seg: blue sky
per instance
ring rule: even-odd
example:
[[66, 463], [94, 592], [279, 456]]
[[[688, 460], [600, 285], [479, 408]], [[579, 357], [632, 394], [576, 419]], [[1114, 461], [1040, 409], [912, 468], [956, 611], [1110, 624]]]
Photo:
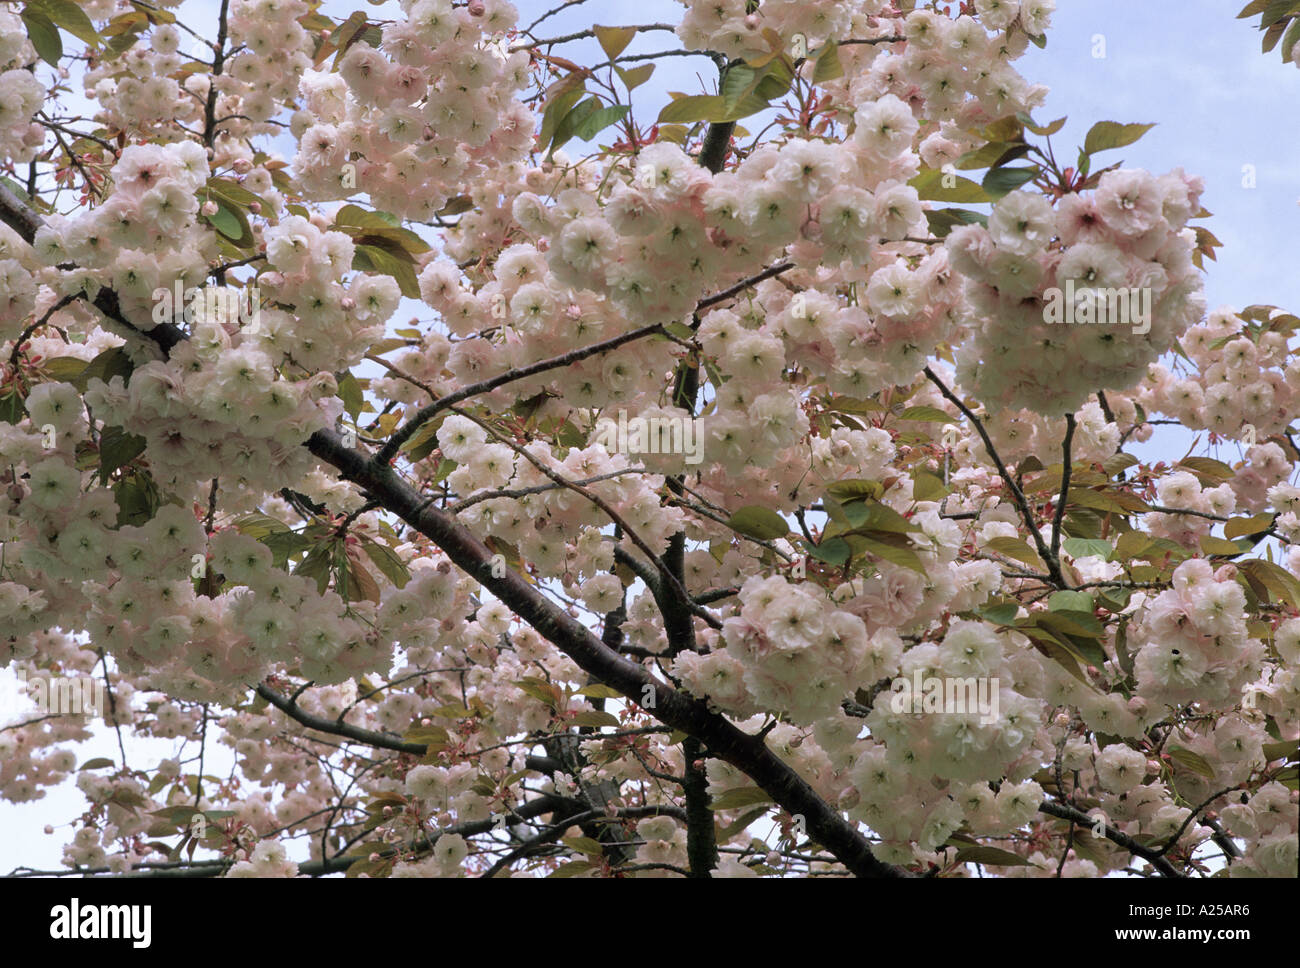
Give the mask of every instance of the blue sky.
[[[1067, 127], [1052, 139], [1058, 158], [1072, 157], [1090, 125], [1099, 120], [1156, 122], [1158, 126], [1133, 146], [1102, 156], [1105, 165], [1116, 161], [1162, 173], [1176, 166], [1206, 179], [1205, 205], [1215, 216], [1205, 223], [1225, 244], [1216, 263], [1207, 263], [1206, 289], [1209, 306], [1268, 303], [1300, 310], [1300, 281], [1294, 240], [1300, 205], [1300, 69], [1283, 63], [1277, 52], [1261, 55], [1259, 33], [1246, 21], [1233, 20], [1240, 3], [1217, 0], [1061, 0], [1045, 51], [1031, 47], [1018, 66], [1027, 79], [1053, 88], [1045, 106], [1036, 113], [1040, 124], [1068, 114]], [[36, 803], [0, 806], [0, 874], [20, 864], [57, 869], [66, 827], [54, 838], [40, 834], [45, 823], [65, 824], [81, 814], [85, 802], [70, 782]], [[594, 19], [610, 24], [676, 21], [682, 8], [669, 0], [596, 0], [551, 19], [548, 36], [589, 27]], [[661, 62], [654, 79], [638, 93], [661, 105], [668, 89], [697, 93], [716, 76], [707, 59], [672, 58]], [[179, 9], [182, 19], [203, 33], [215, 18], [216, 0], [188, 0]], [[170, 743], [131, 744], [132, 767], [151, 768]], [[80, 754], [83, 760], [100, 754], [116, 758], [116, 742], [103, 730]], [[655, 51], [675, 46], [669, 34], [652, 34], [637, 39], [629, 51]], [[556, 3], [518, 0], [526, 24]], [[362, 4], [329, 1], [322, 11], [340, 19]], [[1242, 187], [1244, 165], [1254, 165], [1256, 188]], [[368, 7], [371, 17], [383, 17], [392, 3]], [[1105, 58], [1093, 57], [1099, 34], [1105, 39]], [[637, 113], [648, 118], [653, 105]]]

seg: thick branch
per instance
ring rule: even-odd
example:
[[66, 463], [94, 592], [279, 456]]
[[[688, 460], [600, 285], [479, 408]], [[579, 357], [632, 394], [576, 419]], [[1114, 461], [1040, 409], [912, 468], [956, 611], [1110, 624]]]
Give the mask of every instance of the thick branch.
[[[1167, 877], [1181, 878], [1185, 876], [1167, 860], [1163, 856], [1162, 852], [1142, 845], [1127, 835], [1107, 824], [1103, 824], [1103, 834], [1109, 840], [1133, 854], [1145, 860]], [[1084, 826], [1092, 828], [1096, 823], [1096, 819], [1071, 806], [1046, 800], [1039, 808], [1040, 812]]]
[[340, 434], [332, 430], [315, 432], [306, 445], [316, 455], [442, 549], [455, 564], [483, 584], [515, 614], [563, 651], [582, 669], [638, 704], [648, 695], [647, 710], [665, 724], [702, 740], [709, 752], [742, 770], [788, 813], [804, 815], [809, 833], [858, 876], [899, 877], [907, 873], [874, 858], [868, 843], [855, 826], [841, 817], [792, 769], [755, 737], [744, 733], [720, 715], [710, 712], [704, 703], [681, 694], [606, 646], [591, 630], [560, 609], [520, 575], [508, 569], [501, 578], [493, 575], [491, 550], [458, 522], [430, 506], [389, 467], [372, 463], [364, 453], [343, 446]]

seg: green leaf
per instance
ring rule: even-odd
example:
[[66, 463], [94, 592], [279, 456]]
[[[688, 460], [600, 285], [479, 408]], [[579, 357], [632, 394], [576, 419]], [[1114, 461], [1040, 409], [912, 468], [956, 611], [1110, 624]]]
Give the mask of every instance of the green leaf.
[[1232, 468], [1223, 462], [1208, 457], [1186, 457], [1177, 464], [1175, 469], [1187, 470], [1194, 474], [1202, 484], [1210, 487], [1232, 480], [1235, 474]]
[[352, 267], [354, 270], [389, 275], [397, 282], [402, 295], [414, 299], [419, 298], [419, 287], [414, 268], [409, 256], [402, 258], [385, 248], [370, 244], [358, 244], [355, 249]]
[[301, 534], [286, 530], [287, 531], [271, 533], [257, 539], [272, 551], [274, 567], [285, 569], [290, 558], [314, 546], [315, 542]]
[[818, 560], [835, 567], [841, 567], [847, 563], [852, 555], [852, 550], [847, 541], [838, 537], [833, 537], [828, 539], [824, 539], [820, 545], [814, 545], [804, 542], [810, 556]]
[[907, 408], [898, 415], [898, 419], [905, 420], [944, 423], [956, 423], [955, 418], [938, 408], [930, 406], [914, 406]]
[[1300, 608], [1300, 582], [1288, 572], [1272, 562], [1259, 559], [1250, 559], [1236, 562], [1237, 568], [1265, 587], [1275, 600], [1285, 602], [1293, 607]]
[[162, 9], [156, 5], [144, 2], [144, 0], [128, 0], [133, 8], [145, 14], [150, 24], [170, 24], [176, 22], [176, 17], [172, 12]]
[[119, 426], [104, 427], [100, 437], [100, 480], [106, 485], [111, 474], [129, 463], [146, 449], [147, 443], [145, 438], [128, 432]]
[[857, 534], [853, 534], [848, 537], [850, 547], [860, 547], [865, 551], [879, 558], [923, 575], [927, 574], [921, 560], [914, 550], [899, 543], [891, 543], [888, 533], [880, 533], [873, 537]]
[[1252, 517], [1243, 518], [1239, 517], [1226, 522], [1224, 526], [1224, 534], [1228, 539], [1232, 539], [1265, 531], [1272, 527], [1276, 516], [1271, 513], [1263, 513]]
[[1069, 611], [1085, 613], [1090, 616], [1095, 606], [1094, 600], [1091, 595], [1081, 591], [1066, 590], [1053, 593], [1048, 600], [1048, 607], [1050, 611], [1058, 612]]
[[1264, 10], [1259, 29], [1264, 29], [1272, 27], [1292, 13], [1297, 11], [1300, 6], [1295, 0], [1273, 0]]
[[1045, 126], [1036, 125], [1029, 114], [1021, 112], [1016, 114], [1016, 118], [1023, 124], [1026, 129], [1038, 136], [1049, 137], [1059, 132], [1064, 126], [1067, 121], [1066, 117], [1060, 118]]
[[770, 808], [766, 805], [760, 805], [754, 809], [746, 812], [724, 828], [715, 827], [715, 841], [719, 844], [724, 844], [733, 837], [742, 832], [752, 824], [764, 816]]
[[265, 206], [266, 202], [262, 197], [248, 190], [238, 183], [230, 179], [215, 176], [208, 179], [205, 187], [210, 194], [215, 195], [221, 200], [230, 203], [232, 207], [237, 208], [241, 207], [246, 208], [254, 203]]
[[79, 5], [69, 0], [30, 0], [28, 7], [36, 7], [57, 25], [90, 45], [98, 46], [102, 40], [89, 18]]
[[1283, 38], [1280, 50], [1284, 59], [1289, 59], [1289, 52], [1293, 50], [1297, 42], [1300, 42], [1300, 18], [1295, 19], [1297, 20], [1292, 21]]
[[1123, 147], [1135, 142], [1156, 125], [1152, 123], [1147, 124], [1141, 123], [1123, 124], [1111, 121], [1102, 121], [1094, 124], [1085, 137], [1084, 150], [1087, 154]]
[[936, 475], [923, 471], [917, 471], [914, 476], [913, 489], [913, 500], [918, 501], [940, 501], [946, 496], [951, 493], [951, 489]]
[[987, 190], [969, 179], [953, 174], [931, 169], [925, 169], [907, 183], [917, 189], [920, 200], [927, 200], [964, 203], [982, 203], [991, 201], [992, 197]]
[[361, 562], [348, 553], [348, 549], [344, 540], [334, 541], [334, 556], [332, 568], [336, 592], [346, 601], [368, 600], [377, 604], [382, 600], [380, 590], [374, 578]]
[[726, 104], [720, 95], [692, 95], [675, 99], [662, 110], [657, 119], [657, 123], [692, 123], [704, 121], [712, 122], [724, 118], [726, 113]]
[[590, 115], [600, 109], [600, 102], [597, 97], [593, 96], [580, 102], [563, 116], [556, 125], [555, 134], [549, 149], [548, 158], [574, 136], [576, 128]]
[[143, 17], [138, 24], [134, 24], [128, 29], [111, 37], [105, 47], [102, 59], [106, 62], [111, 62], [133, 47], [143, 33], [147, 22]]
[[400, 448], [401, 452], [405, 454], [411, 462], [416, 462], [426, 459], [438, 446], [437, 431], [446, 415], [441, 416], [421, 426]]
[[629, 91], [633, 90], [646, 82], [654, 72], [656, 66], [653, 62], [634, 69], [624, 69], [616, 66], [615, 70]]
[[1038, 177], [1041, 170], [1036, 166], [1030, 167], [1003, 167], [990, 170], [982, 181], [983, 188], [994, 198], [999, 198], [1006, 195]]
[[610, 713], [599, 710], [586, 710], [576, 713], [570, 721], [575, 725], [589, 727], [617, 727], [621, 724], [617, 717]]
[[1213, 768], [1204, 758], [1190, 750], [1180, 747], [1170, 747], [1169, 752], [1170, 758], [1175, 762], [1197, 774], [1211, 780], [1216, 776]]
[[111, 767], [115, 765], [115, 761], [111, 759], [102, 757], [97, 757], [89, 760], [78, 767], [78, 771], [101, 769], [107, 767]]
[[988, 550], [1023, 563], [1031, 567], [1040, 569], [1045, 566], [1036, 552], [1022, 539], [1006, 536], [993, 538], [984, 545]]
[[557, 687], [543, 679], [533, 676], [528, 676], [514, 684], [527, 695], [543, 703], [554, 710], [558, 708], [561, 698]]
[[844, 70], [838, 56], [838, 44], [831, 43], [818, 55], [813, 73], [812, 84], [819, 84], [844, 76]]
[[710, 809], [716, 811], [732, 809], [772, 803], [771, 798], [764, 790], [752, 786], [732, 789], [724, 792], [710, 804]]
[[202, 216], [215, 229], [237, 246], [244, 247], [252, 244], [253, 240], [252, 232], [242, 211], [232, 203], [219, 197], [210, 199], [217, 204], [217, 211], [211, 215]]
[[602, 855], [604, 850], [603, 846], [600, 842], [588, 837], [582, 836], [562, 838], [561, 842], [572, 849], [584, 854], [598, 856]]
[[355, 422], [361, 413], [365, 404], [363, 392], [358, 382], [351, 372], [346, 372], [337, 381], [339, 399], [343, 400], [345, 412]]
[[728, 527], [745, 536], [761, 540], [771, 540], [784, 537], [789, 533], [790, 527], [780, 515], [768, 508], [761, 506], [746, 506], [733, 513], [726, 522]]
[[931, 233], [938, 238], [946, 238], [953, 229], [962, 225], [979, 224], [987, 227], [988, 216], [971, 210], [957, 208], [929, 209], [925, 213]]
[[594, 26], [593, 31], [602, 49], [609, 60], [613, 61], [621, 54], [635, 37], [637, 32], [634, 27], [622, 27]]
[[[1060, 635], [1067, 637], [1072, 645], [1078, 647], [1093, 665], [1101, 665], [1106, 659], [1104, 651], [1092, 641], [1099, 640], [1104, 633], [1104, 627], [1092, 612], [1072, 609], [1053, 609], [1046, 613], [1034, 613], [1038, 625]], [[1080, 640], [1085, 640], [1088, 644], [1080, 646]]]
[[1021, 141], [1011, 142], [993, 141], [963, 155], [953, 165], [959, 170], [973, 170], [998, 167], [1027, 154], [1031, 151], [1031, 146]]
[[125, 383], [129, 383], [129, 378], [135, 366], [122, 346], [117, 346], [104, 351], [88, 363], [73, 383], [83, 394], [93, 379], [97, 378], [108, 384], [116, 376], [121, 376]]
[[334, 218], [334, 227], [344, 231], [359, 229], [380, 231], [398, 227], [393, 216], [384, 217], [386, 213], [368, 210], [354, 204], [346, 204], [336, 212]]
[[1272, 762], [1279, 759], [1289, 761], [1296, 759], [1300, 751], [1295, 740], [1284, 740], [1275, 742], [1262, 744], [1263, 753], [1267, 762]]
[[901, 535], [918, 532], [920, 527], [895, 510], [874, 500], [856, 500], [842, 505], [843, 513], [850, 523], [854, 533], [862, 531], [891, 533]]
[[631, 108], [627, 105], [615, 105], [601, 108], [588, 115], [578, 124], [574, 128], [574, 136], [583, 141], [590, 141], [603, 129], [622, 120]]
[[865, 497], [875, 499], [884, 495], [884, 487], [880, 482], [869, 480], [853, 479], [834, 482], [826, 488], [826, 493], [838, 501], [851, 501]]
[[333, 546], [336, 542], [326, 541], [315, 544], [301, 562], [295, 567], [293, 574], [302, 577], [316, 580], [318, 593], [323, 594], [328, 586], [330, 577], [331, 566], [334, 556]]
[[1020, 607], [1015, 602], [1005, 602], [980, 610], [978, 614], [989, 621], [999, 625], [1008, 626], [1013, 624], [1017, 616]]
[[275, 518], [264, 514], [256, 513], [245, 516], [234, 522], [235, 529], [241, 533], [260, 541], [264, 538], [276, 533], [282, 533], [291, 531], [288, 525]]
[[63, 382], [76, 385], [74, 381], [86, 370], [87, 362], [75, 357], [55, 357], [40, 361], [39, 365], [41, 370], [50, 377], [53, 382]]
[[29, 6], [21, 12], [21, 18], [25, 26], [28, 37], [40, 58], [56, 68], [63, 53], [62, 41], [57, 27], [47, 15]]
[[538, 147], [543, 150], [552, 142], [558, 123], [586, 93], [583, 81], [578, 75], [571, 75], [552, 94], [545, 107], [541, 128], [538, 138]]
[[1016, 854], [993, 846], [981, 845], [963, 848], [957, 851], [956, 863], [974, 863], [989, 866], [1039, 866]]
[[1243, 554], [1245, 550], [1233, 542], [1213, 536], [1202, 536], [1199, 541], [1200, 548], [1206, 555], [1231, 557]]
[[362, 546], [366, 554], [385, 576], [399, 589], [404, 587], [411, 577], [406, 565], [396, 553], [386, 545], [375, 541], [363, 540]]
[[1067, 538], [1063, 543], [1063, 547], [1067, 554], [1076, 559], [1095, 555], [1105, 561], [1110, 561], [1113, 549], [1109, 542], [1101, 539]]
[[127, 525], [141, 526], [151, 520], [161, 505], [161, 497], [151, 476], [145, 473], [137, 472], [126, 477], [115, 484], [113, 488], [114, 496], [118, 509], [117, 526], [121, 527]]
[[560, 878], [569, 878], [591, 870], [596, 866], [586, 860], [568, 862], [563, 864], [547, 876], [547, 879]]
[[1017, 626], [1026, 634], [1031, 634], [1031, 629], [1041, 636], [1048, 636], [1080, 663], [1100, 668], [1108, 659], [1099, 637], [1104, 631], [1100, 623], [1090, 614], [1078, 612], [1062, 611], [1058, 612], [1035, 612], [1026, 620], [1017, 621]]

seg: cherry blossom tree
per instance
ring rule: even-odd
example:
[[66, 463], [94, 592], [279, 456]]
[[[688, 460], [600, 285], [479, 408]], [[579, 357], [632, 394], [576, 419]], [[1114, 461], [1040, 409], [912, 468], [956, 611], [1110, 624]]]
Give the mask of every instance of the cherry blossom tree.
[[[562, 9], [493, 0], [407, 0], [336, 20], [309, 0], [222, 0], [215, 24], [185, 23], [174, 0], [29, 0], [0, 5], [0, 663], [29, 685], [84, 680], [103, 688], [98, 720], [51, 707], [0, 730], [0, 797], [20, 804], [73, 777], [87, 804], [62, 853], [69, 871], [230, 876], [974, 876], [1295, 876], [1300, 715], [1300, 492], [1293, 424], [1300, 410], [1299, 318], [1271, 305], [1206, 310], [1202, 278], [1216, 247], [1196, 175], [1125, 168], [1119, 154], [1151, 125], [1097, 120], [1070, 166], [1057, 161], [1059, 122], [1034, 117], [1047, 92], [1014, 69], [1029, 44], [1045, 45], [1054, 0], [684, 0], [681, 21], [547, 31]], [[1242, 461], [1138, 459], [1165, 424], [1242, 446]], [[1300, 64], [1300, 7], [1260, 2], [1243, 11]], [[646, 94], [682, 57], [705, 81], [691, 93]], [[116, 736], [119, 757], [84, 760], [77, 751], [97, 727]], [[127, 756], [135, 737], [173, 740], [170, 758]]]

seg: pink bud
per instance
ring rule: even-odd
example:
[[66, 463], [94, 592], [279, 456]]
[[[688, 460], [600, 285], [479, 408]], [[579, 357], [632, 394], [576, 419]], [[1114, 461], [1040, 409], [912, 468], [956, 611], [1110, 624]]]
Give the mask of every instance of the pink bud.
[[446, 811], [438, 813], [437, 820], [439, 825], [444, 827], [450, 825], [452, 817], [450, 813]]
[[254, 201], [249, 203], [249, 211], [253, 214], [259, 214], [262, 210], [262, 206], [260, 202]]
[[247, 159], [241, 158], [234, 162], [232, 166], [234, 171], [240, 175], [244, 175], [251, 171], [253, 167], [252, 162]]
[[782, 862], [782, 858], [779, 852], [774, 850], [766, 854], [765, 863], [768, 867], [779, 867]]
[[1146, 770], [1149, 775], [1154, 775], [1159, 773], [1161, 768], [1159, 762], [1154, 759], [1147, 759]]
[[1142, 697], [1134, 696], [1129, 700], [1127, 705], [1129, 712], [1136, 716], [1141, 716], [1145, 714], [1148, 708], [1147, 703]]
[[216, 214], [219, 208], [216, 202], [209, 200], [202, 205], [201, 210], [203, 216], [210, 217]]
[[54, 833], [54, 827], [51, 825], [45, 825], [44, 830], [44, 834], [50, 835]]
[[431, 720], [426, 717], [421, 719], [421, 726], [427, 727], [431, 725]]
[[341, 308], [347, 311], [352, 310], [355, 306], [355, 301], [349, 296], [344, 296], [340, 303]]
[[751, 30], [757, 29], [760, 20], [756, 14], [751, 13], [744, 18], [744, 22], [746, 29]]
[[471, 0], [467, 8], [469, 15], [473, 17], [480, 17], [484, 15], [485, 11], [485, 5], [483, 0]]
[[379, 854], [377, 852], [373, 852], [368, 855], [368, 860], [373, 863], [377, 862], [381, 859]]

